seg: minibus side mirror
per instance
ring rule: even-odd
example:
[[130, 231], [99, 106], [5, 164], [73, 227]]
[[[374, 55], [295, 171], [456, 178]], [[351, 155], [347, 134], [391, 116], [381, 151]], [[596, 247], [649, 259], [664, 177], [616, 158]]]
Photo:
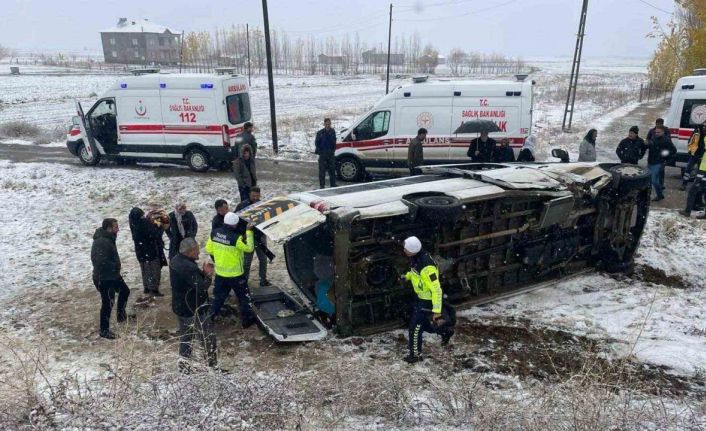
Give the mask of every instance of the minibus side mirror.
[[552, 157], [559, 158], [562, 163], [569, 163], [569, 156], [567, 152], [562, 149], [558, 149], [554, 148], [556, 149], [552, 149], [551, 153]]

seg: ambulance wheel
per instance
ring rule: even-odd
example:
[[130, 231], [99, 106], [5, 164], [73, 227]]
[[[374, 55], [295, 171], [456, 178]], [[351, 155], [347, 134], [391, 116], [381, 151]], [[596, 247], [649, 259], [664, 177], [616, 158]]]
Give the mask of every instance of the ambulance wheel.
[[191, 149], [186, 155], [186, 160], [188, 165], [193, 171], [198, 172], [206, 172], [209, 168], [209, 158], [208, 154], [204, 151], [199, 149]]
[[352, 182], [360, 181], [364, 176], [364, 170], [361, 163], [354, 157], [349, 156], [345, 157], [341, 157], [336, 164], [338, 177], [343, 181]]
[[98, 154], [94, 152], [92, 155], [88, 151], [85, 144], [79, 144], [78, 151], [79, 158], [82, 164], [89, 166], [94, 166], [98, 164], [100, 160], [100, 158]]

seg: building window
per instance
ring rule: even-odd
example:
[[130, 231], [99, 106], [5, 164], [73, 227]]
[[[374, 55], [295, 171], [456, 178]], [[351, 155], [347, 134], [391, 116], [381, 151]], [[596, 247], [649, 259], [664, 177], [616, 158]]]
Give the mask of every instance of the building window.
[[138, 40], [135, 38], [133, 38], [132, 41], [133, 46], [137, 46], [138, 44]]
[[110, 38], [109, 41], [110, 45], [115, 45], [116, 43], [116, 42], [115, 38]]
[[117, 58], [117, 53], [116, 51], [112, 51], [111, 54], [111, 55], [113, 58]]
[[159, 41], [159, 46], [164, 46], [165, 44], [165, 40], [164, 38], [160, 38]]
[[179, 38], [180, 37], [176, 36], [174, 38], [175, 43], [179, 43]]
[[137, 58], [139, 58], [139, 51], [136, 50], [134, 53], [134, 57]]

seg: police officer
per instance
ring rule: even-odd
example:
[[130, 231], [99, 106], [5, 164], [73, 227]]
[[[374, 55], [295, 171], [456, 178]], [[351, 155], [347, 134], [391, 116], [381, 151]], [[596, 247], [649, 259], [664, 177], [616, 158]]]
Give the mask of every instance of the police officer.
[[409, 354], [403, 359], [410, 364], [421, 360], [422, 342], [423, 332], [438, 333], [442, 338], [442, 345], [446, 345], [454, 333], [453, 326], [455, 322], [455, 313], [450, 306], [446, 306], [446, 320], [442, 314], [442, 298], [443, 294], [439, 278], [439, 270], [430, 255], [422, 249], [422, 245], [418, 237], [412, 236], [404, 241], [404, 253], [410, 260], [411, 270], [405, 274], [404, 278], [411, 283], [417, 297], [413, 305], [409, 326]]
[[227, 213], [224, 218], [224, 226], [213, 231], [206, 245], [207, 253], [212, 256], [215, 265], [214, 296], [212, 307], [212, 317], [218, 316], [227, 296], [233, 289], [238, 300], [242, 327], [247, 328], [256, 322], [251, 307], [250, 293], [244, 273], [245, 253], [252, 253], [254, 249], [254, 235], [252, 225], [248, 224], [246, 229], [244, 241], [242, 232], [237, 229], [239, 218], [235, 213]]

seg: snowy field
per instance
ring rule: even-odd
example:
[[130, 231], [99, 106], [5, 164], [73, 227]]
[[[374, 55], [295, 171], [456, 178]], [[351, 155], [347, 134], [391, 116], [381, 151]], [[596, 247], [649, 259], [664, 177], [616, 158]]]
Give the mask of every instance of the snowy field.
[[[444, 349], [434, 337], [425, 337], [426, 361], [409, 368], [403, 361], [406, 331], [395, 331], [364, 338], [340, 339], [332, 336], [321, 342], [295, 346], [276, 346], [256, 328], [242, 330], [231, 324], [218, 327], [220, 362], [231, 374], [205, 373], [188, 377], [175, 373], [176, 325], [167, 296], [143, 309], [135, 305], [142, 285], [126, 218], [131, 207], [170, 208], [177, 199], [185, 199], [200, 225], [197, 241], [204, 243], [217, 197], [233, 201], [237, 193], [232, 178], [224, 173], [194, 174], [183, 168], [125, 167], [109, 166], [89, 168], [77, 164], [0, 162], [0, 286], [0, 428], [16, 415], [35, 423], [34, 429], [394, 429], [705, 429], [706, 305], [700, 251], [706, 247], [706, 227], [701, 220], [680, 218], [675, 211], [652, 208], [632, 277], [614, 277], [598, 273], [577, 277], [534, 292], [463, 312], [451, 349]], [[550, 147], [562, 146], [575, 156], [580, 139], [590, 126], [599, 129], [599, 159], [612, 160], [614, 147], [624, 131], [614, 126], [638, 107], [636, 90], [644, 77], [644, 61], [588, 61], [582, 67], [585, 90], [578, 95], [573, 134], [559, 133], [570, 63], [562, 59], [536, 59], [535, 90], [534, 132], [540, 137], [539, 157], [547, 157]], [[312, 137], [323, 116], [332, 116], [336, 129], [343, 128], [385, 93], [381, 77], [277, 77], [276, 82], [282, 159], [310, 159]], [[0, 124], [21, 119], [48, 129], [63, 127], [73, 113], [73, 97], [89, 103], [117, 78], [115, 76], [0, 76]], [[128, 308], [137, 312], [137, 321], [116, 328], [122, 339], [111, 344], [97, 337], [98, 296], [91, 282], [90, 248], [93, 231], [107, 215], [116, 217], [121, 227], [117, 242], [126, 282], [133, 290]], [[263, 190], [270, 196], [316, 188], [316, 178], [293, 160], [259, 170]], [[269, 130], [266, 79], [253, 78], [252, 95], [255, 122], [264, 148]], [[278, 258], [270, 268], [270, 280], [281, 287], [291, 285], [283, 260]], [[31, 140], [0, 139], [2, 143], [34, 145]], [[162, 289], [169, 295], [167, 271], [163, 271]]]

